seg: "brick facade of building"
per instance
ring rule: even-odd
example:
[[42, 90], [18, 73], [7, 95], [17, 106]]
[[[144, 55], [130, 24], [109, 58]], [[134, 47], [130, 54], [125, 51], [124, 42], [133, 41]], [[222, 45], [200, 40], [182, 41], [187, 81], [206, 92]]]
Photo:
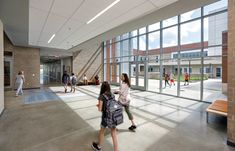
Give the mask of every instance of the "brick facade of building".
[[12, 82], [12, 86], [14, 86], [15, 78], [19, 71], [24, 71], [24, 75], [26, 80], [24, 86], [23, 84], [23, 88], [40, 88], [40, 50], [36, 48], [22, 47], [14, 46], [6, 36], [4, 38], [4, 51], [7, 52], [12, 52], [13, 54], [12, 58], [13, 62], [13, 71]]
[[228, 123], [227, 128], [228, 126], [228, 133], [227, 131], [228, 137], [228, 144], [235, 146], [235, 64], [234, 60], [235, 56], [235, 25], [234, 27], [235, 21], [235, 0], [228, 0], [228, 80], [228, 118], [227, 116]]

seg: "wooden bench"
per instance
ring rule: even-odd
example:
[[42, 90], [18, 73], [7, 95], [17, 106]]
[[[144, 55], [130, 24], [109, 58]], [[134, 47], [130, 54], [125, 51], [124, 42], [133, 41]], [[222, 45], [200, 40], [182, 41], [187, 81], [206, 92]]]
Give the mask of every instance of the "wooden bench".
[[207, 124], [208, 122], [208, 114], [211, 113], [227, 117], [227, 101], [223, 100], [218, 100], [214, 101], [211, 105], [210, 104], [206, 110], [207, 114], [206, 117], [207, 115]]

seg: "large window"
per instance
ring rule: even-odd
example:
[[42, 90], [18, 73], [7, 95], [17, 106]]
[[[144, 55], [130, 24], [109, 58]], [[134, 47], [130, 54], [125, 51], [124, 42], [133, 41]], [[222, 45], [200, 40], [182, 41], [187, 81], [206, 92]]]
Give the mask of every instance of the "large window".
[[118, 77], [124, 72], [130, 75], [132, 88], [157, 92], [182, 97], [194, 99], [203, 101], [210, 102], [218, 98], [227, 98], [223, 93], [222, 81], [227, 75], [223, 69], [226, 65], [222, 59], [226, 59], [226, 49], [223, 50], [222, 46], [226, 45], [225, 39], [227, 28], [227, 0], [221, 0], [216, 2], [169, 18], [161, 21], [152, 21], [153, 24], [140, 27], [128, 32], [126, 32], [110, 40], [105, 41], [104, 54], [104, 74], [106, 80], [119, 82]]

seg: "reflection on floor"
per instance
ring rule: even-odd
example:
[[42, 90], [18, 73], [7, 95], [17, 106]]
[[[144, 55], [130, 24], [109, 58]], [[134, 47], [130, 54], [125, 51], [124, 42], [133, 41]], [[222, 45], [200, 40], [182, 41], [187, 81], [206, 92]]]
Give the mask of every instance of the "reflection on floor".
[[[90, 145], [92, 141], [96, 140], [100, 126], [100, 119], [101, 113], [97, 111], [96, 105], [100, 87], [94, 86], [86, 86], [78, 87], [76, 93], [63, 93], [63, 87], [58, 87], [54, 86], [37, 90], [30, 90], [24, 91], [24, 96], [14, 97], [14, 92], [5, 92], [5, 97], [6, 109], [0, 120], [0, 150], [5, 151], [91, 151]], [[118, 133], [119, 151], [171, 151], [174, 147], [174, 151], [190, 151], [194, 150], [211, 151], [224, 151], [235, 150], [226, 145], [226, 119], [220, 117], [210, 116], [210, 122], [208, 125], [206, 122], [205, 110], [208, 104], [198, 102], [149, 92], [133, 90], [131, 92], [132, 99], [131, 104], [131, 110], [138, 125], [137, 131], [134, 133], [127, 130], [130, 124], [126, 114], [124, 123], [118, 127]], [[105, 142], [103, 150], [112, 151], [112, 139], [108, 130], [105, 136]], [[117, 89], [117, 87], [112, 87], [112, 89]]]

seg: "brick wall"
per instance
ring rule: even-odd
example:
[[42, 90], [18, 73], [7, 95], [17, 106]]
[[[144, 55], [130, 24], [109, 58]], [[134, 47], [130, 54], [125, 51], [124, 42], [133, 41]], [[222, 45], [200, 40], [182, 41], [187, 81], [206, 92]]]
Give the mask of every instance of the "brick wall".
[[[14, 55], [13, 60], [14, 60], [13, 67], [14, 68], [13, 77], [18, 74], [19, 71], [23, 69], [24, 73], [26, 81], [23, 88], [39, 88], [40, 86], [40, 50], [35, 48], [18, 47], [14, 47], [13, 52]], [[13, 79], [14, 81], [14, 78]]]
[[103, 65], [102, 58], [103, 54], [102, 47], [99, 45], [93, 45], [86, 48], [81, 49], [83, 50], [78, 50], [74, 52], [73, 57], [73, 72], [77, 75], [79, 79], [81, 82], [83, 74], [86, 74], [87, 77], [90, 81], [97, 73], [100, 78], [100, 81], [103, 81], [102, 71], [103, 69], [102, 63]]
[[228, 144], [235, 145], [235, 60], [234, 62], [235, 54], [235, 12], [235, 0], [228, 0], [228, 80], [228, 116], [227, 121], [228, 119], [228, 126], [227, 124], [228, 130], [227, 132], [228, 136]]
[[225, 94], [227, 94], [227, 86], [228, 70], [227, 65], [228, 67], [228, 56], [227, 51], [228, 53], [227, 48], [228, 50], [227, 43], [227, 39], [228, 41], [227, 35], [228, 37], [227, 31], [224, 31], [222, 34], [222, 92]]
[[0, 114], [1, 114], [4, 108], [4, 83], [3, 79], [4, 75], [3, 71], [4, 73], [3, 64], [4, 64], [3, 57], [3, 52], [4, 48], [3, 43], [3, 25], [0, 19]]
[[5, 37], [4, 40], [4, 51], [9, 51], [13, 52], [13, 75], [12, 82], [14, 86], [15, 81], [15, 77], [21, 69], [22, 71], [23, 69], [25, 77], [26, 81], [23, 87], [24, 88], [39, 88], [40, 86], [40, 50], [36, 48], [22, 47], [18, 47], [13, 45], [7, 37]]

